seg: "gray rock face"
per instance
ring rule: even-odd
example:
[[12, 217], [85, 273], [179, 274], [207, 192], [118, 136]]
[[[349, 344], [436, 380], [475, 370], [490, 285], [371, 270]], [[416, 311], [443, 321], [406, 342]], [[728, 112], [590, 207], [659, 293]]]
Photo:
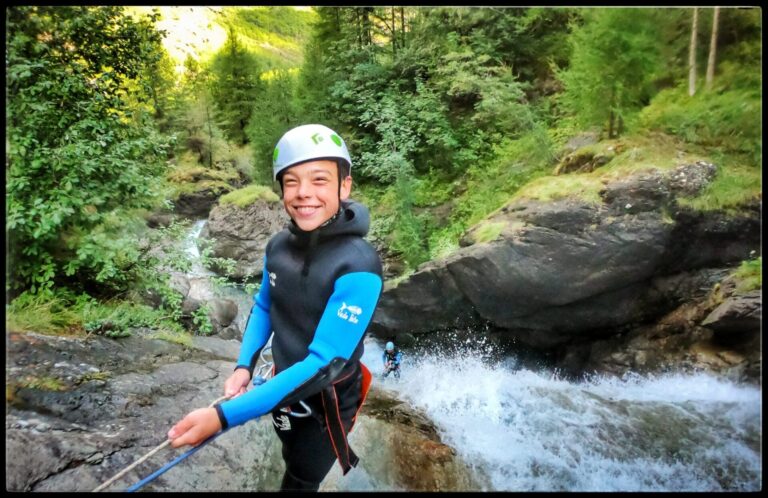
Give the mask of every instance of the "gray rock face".
[[206, 227], [201, 231], [200, 238], [213, 240], [213, 256], [221, 258], [230, 258], [236, 261], [233, 277], [237, 279], [248, 277], [259, 279], [263, 270], [263, 259], [267, 242], [276, 233], [282, 229], [289, 220], [281, 203], [258, 201], [244, 209], [231, 204], [217, 205], [211, 210]]
[[[100, 337], [78, 338], [9, 333], [6, 369], [6, 489], [10, 491], [92, 491], [163, 443], [170, 427], [193, 409], [204, 407], [219, 398], [239, 352], [239, 342], [195, 336], [192, 349], [154, 339], [138, 328], [133, 336], [116, 340]], [[429, 419], [385, 392], [372, 388], [349, 441], [362, 461], [347, 477], [335, 469], [322, 485], [327, 489], [348, 489], [355, 476], [367, 475], [376, 490], [445, 490], [472, 489], [473, 482], [468, 469], [455, 455], [455, 451], [442, 443]], [[283, 472], [280, 445], [269, 417], [263, 417], [227, 431], [193, 455], [140, 489], [146, 491], [277, 491]], [[188, 450], [164, 448], [111, 484], [105, 491], [124, 491]]]
[[[594, 342], [581, 348], [571, 348], [561, 366], [574, 372], [595, 371], [622, 374], [629, 370], [636, 373], [661, 372], [668, 370], [693, 372], [698, 371], [709, 371], [723, 376], [735, 382], [761, 383], [762, 360], [760, 338], [761, 303], [758, 290], [743, 294], [735, 294], [732, 279], [727, 278], [706, 294], [684, 302], [655, 323], [634, 328], [624, 335]], [[699, 272], [699, 277], [703, 277], [705, 272]]]
[[[660, 317], [676, 306], [655, 284], [655, 280], [703, 268], [726, 267], [749, 257], [751, 251], [760, 251], [759, 209], [743, 215], [693, 213], [676, 206], [675, 195], [699, 191], [714, 177], [714, 165], [702, 162], [679, 167], [667, 173], [651, 172], [608, 184], [601, 194], [605, 203], [596, 206], [572, 200], [549, 202], [520, 201], [506, 206], [467, 233], [461, 249], [444, 259], [423, 265], [417, 272], [383, 293], [371, 329], [381, 338], [404, 333], [421, 333], [487, 323], [506, 330], [524, 344], [538, 348], [551, 348], [577, 340], [615, 334], [617, 329]], [[484, 228], [496, 227], [499, 235], [487, 242], [477, 242]]]

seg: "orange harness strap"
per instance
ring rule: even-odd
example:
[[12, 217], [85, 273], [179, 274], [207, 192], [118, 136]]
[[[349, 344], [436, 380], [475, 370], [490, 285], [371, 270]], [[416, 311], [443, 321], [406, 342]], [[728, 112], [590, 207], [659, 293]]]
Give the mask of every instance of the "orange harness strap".
[[[324, 408], [326, 426], [335, 452], [344, 476], [348, 473], [351, 468], [356, 466], [359, 460], [357, 456], [349, 446], [347, 439], [347, 433], [344, 429], [340, 414], [338, 398], [334, 384], [331, 384], [321, 391], [321, 397]], [[361, 398], [351, 424], [350, 431], [351, 431], [370, 387], [372, 379], [372, 375], [365, 365], [361, 363], [362, 380], [361, 387]]]

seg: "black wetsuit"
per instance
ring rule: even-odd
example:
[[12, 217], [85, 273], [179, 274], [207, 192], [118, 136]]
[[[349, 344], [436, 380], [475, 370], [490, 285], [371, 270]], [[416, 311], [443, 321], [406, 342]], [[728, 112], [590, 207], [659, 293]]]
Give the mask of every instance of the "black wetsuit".
[[[287, 466], [282, 489], [316, 490], [337, 458], [345, 474], [358, 460], [345, 441], [364, 396], [370, 376], [359, 360], [363, 352], [363, 339], [381, 293], [382, 277], [381, 261], [374, 248], [362, 238], [368, 232], [369, 216], [366, 206], [351, 201], [342, 203], [342, 208], [335, 220], [310, 232], [304, 232], [293, 223], [272, 238], [266, 247], [264, 275], [245, 330], [237, 368], [247, 368], [252, 374], [261, 350], [274, 330], [272, 353], [275, 369], [273, 378], [238, 397], [220, 404], [216, 407], [223, 427], [237, 425], [271, 412], [274, 427], [283, 444], [283, 456]], [[314, 417], [299, 418], [277, 411], [284, 406], [301, 412], [298, 402], [302, 400], [312, 408]]]

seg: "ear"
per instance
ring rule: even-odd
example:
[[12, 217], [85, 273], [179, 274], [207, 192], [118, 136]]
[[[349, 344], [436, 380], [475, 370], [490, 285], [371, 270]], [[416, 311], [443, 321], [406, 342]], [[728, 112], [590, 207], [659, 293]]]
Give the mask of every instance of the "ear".
[[340, 191], [340, 199], [345, 200], [349, 198], [351, 192], [352, 184], [352, 176], [348, 176], [344, 178], [341, 184]]

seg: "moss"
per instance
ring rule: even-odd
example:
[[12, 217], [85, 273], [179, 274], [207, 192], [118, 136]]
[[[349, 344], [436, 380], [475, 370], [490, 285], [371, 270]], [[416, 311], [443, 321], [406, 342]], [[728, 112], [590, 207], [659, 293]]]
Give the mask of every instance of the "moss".
[[148, 337], [148, 338], [163, 340], [167, 342], [177, 344], [188, 347], [192, 347], [192, 339], [190, 335], [186, 333], [180, 332], [174, 332], [166, 330], [160, 330], [152, 332]]
[[738, 294], [742, 294], [762, 287], [762, 256], [748, 261], [743, 261], [737, 270], [732, 275], [737, 281], [736, 287], [734, 292]]
[[741, 164], [733, 164], [731, 165], [721, 165], [718, 169], [718, 174], [712, 182], [696, 196], [678, 199], [680, 204], [701, 211], [722, 210], [732, 212], [738, 212], [741, 207], [749, 204], [753, 200], [762, 198], [762, 177], [761, 170]]
[[[736, 155], [725, 155], [709, 152], [704, 148], [687, 144], [675, 137], [663, 133], [654, 132], [625, 137], [614, 146], [620, 153], [607, 165], [589, 173], [575, 173], [535, 178], [520, 189], [512, 199], [532, 199], [546, 202], [568, 197], [575, 198], [594, 204], [600, 204], [602, 200], [599, 195], [605, 184], [651, 170], [664, 171], [699, 161], [704, 161], [719, 164], [719, 172], [714, 181], [694, 197], [678, 199], [680, 203], [701, 211], [714, 210], [737, 210], [754, 199], [759, 199], [762, 192], [761, 171], [749, 164], [748, 158]], [[603, 146], [596, 144], [582, 148], [592, 151], [602, 150]]]
[[111, 375], [109, 372], [99, 371], [96, 372], [91, 372], [87, 373], [78, 379], [77, 383], [84, 383], [95, 380], [100, 381], [106, 381]]
[[232, 191], [220, 198], [219, 201], [222, 204], [233, 204], [239, 207], [243, 208], [248, 206], [259, 200], [268, 202], [275, 203], [280, 201], [279, 197], [268, 187], [261, 185], [252, 184], [244, 188]]
[[545, 202], [572, 197], [578, 198], [592, 204], [599, 204], [603, 202], [599, 194], [604, 187], [604, 183], [596, 176], [591, 173], [585, 174], [572, 174], [557, 176], [549, 176], [537, 178], [523, 187], [512, 197], [512, 201], [523, 199], [539, 200]]
[[43, 376], [39, 377], [35, 376], [27, 376], [17, 381], [17, 386], [20, 388], [24, 388], [49, 391], [63, 391], [67, 390], [67, 386], [59, 379], [48, 376]]
[[475, 243], [482, 243], [492, 241], [499, 237], [506, 223], [501, 222], [487, 222], [481, 224], [476, 230], [474, 236]]

